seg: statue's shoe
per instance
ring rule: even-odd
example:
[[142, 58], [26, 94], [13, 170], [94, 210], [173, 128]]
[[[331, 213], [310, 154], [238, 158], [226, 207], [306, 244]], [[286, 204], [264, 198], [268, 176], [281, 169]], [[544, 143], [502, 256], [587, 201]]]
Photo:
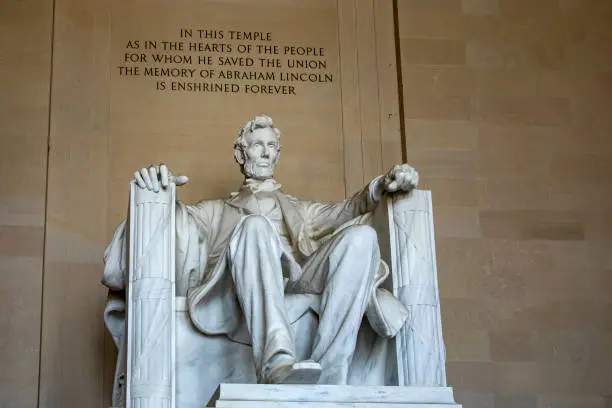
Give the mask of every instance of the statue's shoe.
[[263, 382], [270, 384], [316, 384], [320, 377], [322, 372], [322, 369], [319, 363], [311, 360], [305, 360], [305, 361], [289, 364], [278, 365], [278, 366], [271, 369], [267, 374]]

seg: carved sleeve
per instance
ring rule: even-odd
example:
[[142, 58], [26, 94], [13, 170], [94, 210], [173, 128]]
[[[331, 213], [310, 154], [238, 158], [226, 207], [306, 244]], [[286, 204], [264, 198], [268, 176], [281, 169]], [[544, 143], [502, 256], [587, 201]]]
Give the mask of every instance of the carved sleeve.
[[355, 218], [372, 211], [377, 203], [377, 198], [372, 196], [373, 186], [379, 178], [376, 178], [361, 190], [352, 196], [339, 203], [329, 204], [309, 202], [303, 202], [305, 207], [305, 222], [309, 237], [314, 240], [319, 240], [331, 234], [344, 224]]

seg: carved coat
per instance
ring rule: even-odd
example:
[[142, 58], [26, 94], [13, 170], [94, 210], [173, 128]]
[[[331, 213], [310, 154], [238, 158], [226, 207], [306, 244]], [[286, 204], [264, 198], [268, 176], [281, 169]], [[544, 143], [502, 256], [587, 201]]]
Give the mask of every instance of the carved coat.
[[[178, 295], [187, 297], [187, 306], [194, 325], [203, 333], [212, 335], [225, 334], [235, 341], [251, 344], [236, 296], [226, 257], [229, 239], [235, 227], [246, 215], [260, 213], [259, 204], [250, 189], [243, 188], [239, 193], [230, 199], [204, 201], [192, 206], [177, 202], [176, 221], [176, 281]], [[375, 203], [370, 197], [368, 185], [362, 191], [337, 204], [324, 204], [300, 200], [279, 191], [274, 193], [281, 212], [292, 248], [285, 248], [283, 255], [284, 276], [292, 280], [298, 278], [301, 273], [300, 261], [310, 255], [337, 230], [373, 210]], [[385, 337], [393, 337], [404, 323], [409, 313], [389, 292], [376, 288], [366, 314], [375, 332]], [[126, 256], [124, 223], [116, 230], [115, 235], [105, 254], [106, 264], [103, 281], [111, 290], [122, 291], [125, 285]], [[302, 310], [298, 307], [289, 311], [289, 321], [295, 321], [309, 307], [316, 309], [312, 304], [302, 302]], [[113, 333], [111, 298], [105, 314], [107, 325], [117, 342], [119, 333]], [[389, 273], [384, 263], [375, 282], [378, 287]]]

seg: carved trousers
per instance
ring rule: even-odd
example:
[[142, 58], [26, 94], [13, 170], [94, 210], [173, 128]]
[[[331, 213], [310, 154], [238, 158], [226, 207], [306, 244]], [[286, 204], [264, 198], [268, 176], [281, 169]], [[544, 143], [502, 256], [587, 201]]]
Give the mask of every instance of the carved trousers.
[[249, 215], [235, 229], [230, 240], [229, 257], [236, 293], [252, 338], [253, 353], [258, 379], [281, 357], [295, 358], [295, 349], [284, 305], [284, 293], [305, 293], [322, 295], [318, 329], [314, 340], [311, 358], [321, 364], [323, 371], [319, 384], [346, 384], [349, 366], [355, 349], [357, 335], [367, 304], [371, 297], [380, 258], [376, 232], [369, 226], [361, 225], [349, 227], [339, 232], [310, 256], [303, 265], [301, 277], [284, 285], [282, 270], [283, 249], [280, 238], [272, 223], [263, 216]]

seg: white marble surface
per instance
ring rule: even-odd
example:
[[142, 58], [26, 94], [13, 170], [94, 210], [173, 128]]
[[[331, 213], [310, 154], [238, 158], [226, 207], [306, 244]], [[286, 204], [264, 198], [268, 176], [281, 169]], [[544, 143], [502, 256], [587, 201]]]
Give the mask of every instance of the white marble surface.
[[432, 404], [410, 403], [403, 404], [401, 403], [385, 403], [375, 402], [361, 403], [355, 402], [351, 403], [329, 402], [286, 402], [264, 401], [259, 401], [255, 404], [251, 401], [218, 401], [215, 407], [220, 408], [302, 408], [306, 407], [323, 408], [376, 408], [380, 407], [389, 408], [448, 408], [461, 407], [461, 405], [455, 404]]
[[[231, 341], [226, 336], [206, 336], [193, 327], [185, 308], [185, 297], [177, 297], [176, 328], [177, 349], [176, 394], [177, 408], [200, 408], [206, 405], [220, 383], [247, 383], [254, 384], [257, 380], [250, 346]], [[390, 358], [390, 341], [377, 336], [368, 325], [363, 325], [360, 329], [355, 353], [349, 373], [349, 384], [360, 385], [377, 385], [394, 384], [396, 365]], [[291, 327], [296, 344], [298, 359], [305, 359], [310, 355], [313, 336], [316, 330], [318, 320], [316, 314], [311, 311], [302, 315]], [[285, 303], [292, 302], [289, 298]]]
[[392, 387], [317, 385], [265, 385], [243, 384], [220, 384], [213, 398], [209, 402], [208, 406], [225, 407], [295, 407], [299, 406], [328, 407], [374, 407], [378, 406], [389, 407], [432, 407], [461, 407], [454, 402], [452, 389], [447, 387]]
[[[206, 201], [190, 206], [178, 201], [170, 219], [156, 209], [169, 207], [168, 192], [189, 179], [173, 175], [164, 164], [135, 171], [133, 185], [139, 196], [132, 196], [132, 208], [149, 209], [140, 214], [133, 210], [128, 241], [125, 224], [118, 229], [106, 253], [105, 284], [113, 291], [112, 308], [107, 307], [107, 325], [118, 345], [124, 344], [121, 298], [125, 280], [129, 281], [128, 380], [138, 396], [168, 399], [179, 408], [202, 407], [219, 382], [283, 383], [285, 370], [273, 370], [310, 358], [323, 368], [319, 384], [398, 385], [445, 385], [444, 352], [440, 329], [430, 195], [415, 190], [419, 176], [411, 166], [399, 164], [341, 203], [325, 204], [300, 200], [282, 192], [273, 177], [280, 155], [280, 134], [269, 117], [262, 116], [244, 125], [234, 145], [234, 157], [246, 179], [239, 192], [227, 199]], [[327, 404], [363, 404], [359, 401], [318, 401]], [[383, 209], [374, 213], [376, 232], [370, 225], [374, 208]], [[379, 246], [388, 262], [381, 263]], [[403, 327], [410, 311], [410, 327]], [[118, 371], [114, 390], [121, 383]], [[126, 264], [132, 273], [127, 280]]]
[[382, 257], [391, 267], [392, 272], [391, 277], [387, 282], [387, 288], [408, 308], [410, 315], [406, 324], [399, 332], [395, 340], [395, 346], [399, 370], [399, 385], [414, 386], [446, 386], [445, 357], [445, 349], [442, 334], [440, 306], [437, 278], [432, 203], [430, 191], [414, 190], [408, 195], [399, 195], [388, 199], [387, 206], [379, 205], [374, 212], [373, 223], [378, 231]]
[[140, 187], [133, 182], [131, 186], [130, 211], [130, 256], [128, 282], [128, 312], [126, 408], [174, 408], [175, 398], [175, 300], [174, 245], [175, 187], [172, 183], [164, 191], [156, 193]]
[[215, 407], [220, 408], [302, 408], [306, 407], [323, 408], [376, 408], [380, 407], [389, 408], [448, 408], [461, 407], [461, 405], [455, 404], [432, 404], [410, 403], [403, 404], [401, 403], [382, 403], [378, 402], [366, 403], [361, 403], [355, 402], [351, 403], [329, 402], [286, 402], [264, 401], [259, 401], [255, 404], [251, 401], [218, 401]]

